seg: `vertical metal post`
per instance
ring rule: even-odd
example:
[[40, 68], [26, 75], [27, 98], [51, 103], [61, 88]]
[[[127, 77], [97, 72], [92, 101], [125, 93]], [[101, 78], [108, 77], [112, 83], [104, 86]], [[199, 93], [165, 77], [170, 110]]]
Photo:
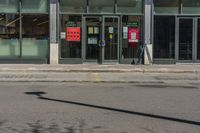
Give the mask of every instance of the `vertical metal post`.
[[99, 27], [101, 27], [100, 31], [100, 35], [99, 39], [100, 37], [99, 41], [100, 39], [99, 46], [99, 51], [98, 64], [102, 64], [103, 62], [103, 49], [104, 45], [103, 47], [104, 43], [103, 45], [104, 42], [104, 38], [103, 35], [104, 37], [103, 33], [104, 35], [103, 29], [104, 31], [103, 24], [104, 19], [101, 17], [99, 17]]
[[153, 53], [152, 34], [151, 36], [152, 30], [152, 25], [153, 19], [152, 21], [153, 10], [152, 12], [153, 8], [153, 0], [145, 0], [144, 13], [144, 40], [145, 47], [144, 56], [144, 64], [152, 64], [153, 62]]
[[58, 64], [59, 56], [59, 51], [58, 36], [58, 17], [59, 19], [58, 15], [59, 17], [58, 8], [58, 0], [50, 0], [50, 10], [49, 8], [50, 12], [49, 14], [50, 24], [50, 28], [49, 26], [50, 30], [50, 64]]
[[19, 59], [20, 57], [20, 63], [22, 63], [22, 18], [21, 9], [22, 5], [21, 0], [19, 2], [19, 40], [20, 50], [20, 54]]
[[57, 31], [57, 6], [58, 0], [51, 0], [50, 5], [50, 16], [49, 14], [50, 18], [50, 42], [53, 43], [57, 43], [57, 33], [56, 35]]
[[82, 61], [85, 62], [86, 58], [86, 42], [87, 38], [86, 40], [87, 32], [87, 27], [86, 29], [87, 25], [86, 27], [87, 22], [86, 21], [86, 16], [85, 18], [82, 14], [82, 51], [81, 49], [82, 53], [81, 51], [82, 55], [81, 58], [82, 56]]
[[175, 24], [175, 56], [176, 64], [178, 62], [179, 58], [179, 27], [180, 17], [179, 19], [176, 15], [176, 17], [175, 21], [176, 19]]
[[198, 42], [197, 44], [198, 38], [197, 40], [198, 36], [198, 25], [197, 27], [198, 23], [198, 19], [197, 18], [193, 18], [193, 51], [192, 49], [193, 53], [192, 51], [193, 55], [193, 62], [194, 64], [197, 60], [197, 46]]

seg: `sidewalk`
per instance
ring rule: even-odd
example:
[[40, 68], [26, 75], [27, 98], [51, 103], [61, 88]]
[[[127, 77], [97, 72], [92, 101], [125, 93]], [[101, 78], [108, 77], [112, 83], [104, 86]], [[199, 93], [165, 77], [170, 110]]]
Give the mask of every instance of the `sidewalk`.
[[115, 64], [104, 65], [92, 64], [81, 64], [71, 65], [73, 64], [67, 65], [49, 65], [47, 64], [43, 65], [23, 64], [1, 64], [0, 67], [0, 72], [132, 72], [151, 73], [195, 73], [200, 73], [200, 64], [179, 65], [143, 65]]
[[185, 81], [190, 82], [200, 83], [200, 65], [124, 65], [118, 64], [102, 65], [92, 64], [70, 65], [37, 65], [19, 64], [21, 65], [11, 64], [7, 65], [3, 64], [5, 65], [0, 65], [0, 82], [92, 82], [115, 83], [154, 83], [175, 82], [175, 83], [180, 81], [185, 83]]

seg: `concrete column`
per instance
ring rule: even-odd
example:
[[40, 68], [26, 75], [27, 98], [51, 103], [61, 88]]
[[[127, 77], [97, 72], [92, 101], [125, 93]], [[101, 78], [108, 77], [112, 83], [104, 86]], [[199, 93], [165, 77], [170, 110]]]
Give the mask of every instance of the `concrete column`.
[[57, 26], [57, 22], [58, 14], [57, 16], [58, 10], [58, 0], [50, 0], [50, 16], [49, 14], [50, 20], [50, 64], [54, 64], [52, 65], [58, 64], [59, 60], [59, 48], [57, 30], [58, 32]]
[[144, 13], [144, 39], [145, 47], [146, 45], [144, 52], [144, 64], [152, 64], [153, 62], [153, 48], [152, 44], [153, 46], [152, 41], [152, 15], [153, 17], [152, 13], [153, 5], [153, 0], [145, 0]]

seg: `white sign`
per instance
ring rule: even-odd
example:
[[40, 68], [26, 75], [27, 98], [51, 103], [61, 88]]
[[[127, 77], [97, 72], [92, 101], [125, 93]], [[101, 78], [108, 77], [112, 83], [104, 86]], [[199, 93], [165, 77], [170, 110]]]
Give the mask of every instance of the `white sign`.
[[109, 33], [112, 34], [114, 33], [114, 28], [113, 27], [109, 27]]
[[130, 38], [129, 42], [138, 42], [137, 38], [136, 37], [136, 33], [134, 32], [132, 33], [131, 34], [131, 40]]
[[123, 39], [128, 39], [128, 34], [129, 33], [125, 32], [123, 34]]
[[66, 33], [65, 32], [61, 32], [60, 35], [61, 39], [66, 39]]
[[128, 33], [128, 27], [123, 27], [123, 33]]
[[98, 44], [97, 38], [88, 38], [88, 44], [96, 44], [94, 45]]

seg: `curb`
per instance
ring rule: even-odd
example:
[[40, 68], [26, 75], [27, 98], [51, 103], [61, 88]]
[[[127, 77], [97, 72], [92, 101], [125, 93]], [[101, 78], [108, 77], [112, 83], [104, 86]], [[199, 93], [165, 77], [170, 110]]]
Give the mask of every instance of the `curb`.
[[150, 83], [165, 83], [162, 81], [94, 81], [78, 80], [74, 80], [70, 81], [66, 80], [0, 80], [0, 82], [53, 82], [57, 83], [55, 82], [60, 83], [147, 83], [145, 84]]
[[57, 70], [53, 69], [55, 70], [38, 69], [33, 70], [29, 69], [21, 70], [23, 69], [0, 69], [0, 72], [43, 72], [48, 73], [46, 72], [62, 73], [72, 73], [76, 72], [79, 73], [77, 72], [84, 73], [92, 72], [99, 73], [108, 73], [106, 72], [113, 73], [131, 73], [129, 72], [136, 73], [192, 73], [199, 74], [200, 72], [200, 70], [170, 70], [164, 69], [166, 70], [162, 70], [156, 69], [158, 70], [146, 69], [137, 69], [127, 70], [123, 69], [119, 70], [120, 69], [116, 70], [102, 70], [98, 69], [90, 70], [69, 70], [63, 69], [63, 70], [61, 69]]

